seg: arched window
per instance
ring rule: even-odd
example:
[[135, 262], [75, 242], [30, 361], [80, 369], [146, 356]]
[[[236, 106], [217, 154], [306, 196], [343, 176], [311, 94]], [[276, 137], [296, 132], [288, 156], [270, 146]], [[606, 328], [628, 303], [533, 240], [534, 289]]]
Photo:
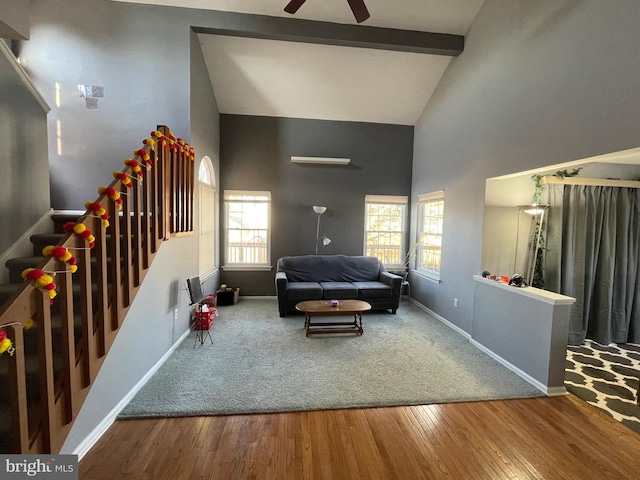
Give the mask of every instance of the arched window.
[[217, 267], [217, 260], [215, 238], [216, 203], [215, 202], [216, 196], [215, 173], [210, 158], [206, 156], [201, 159], [198, 175], [199, 185], [199, 273], [201, 277], [205, 277], [211, 274]]

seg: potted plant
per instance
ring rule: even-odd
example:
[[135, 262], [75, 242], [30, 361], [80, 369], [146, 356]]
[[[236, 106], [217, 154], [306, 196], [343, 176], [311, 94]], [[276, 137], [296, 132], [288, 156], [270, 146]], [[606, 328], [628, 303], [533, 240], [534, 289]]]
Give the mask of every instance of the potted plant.
[[403, 264], [403, 269], [401, 275], [404, 283], [407, 279], [411, 262], [414, 260], [420, 243], [416, 241], [410, 248], [406, 254]]

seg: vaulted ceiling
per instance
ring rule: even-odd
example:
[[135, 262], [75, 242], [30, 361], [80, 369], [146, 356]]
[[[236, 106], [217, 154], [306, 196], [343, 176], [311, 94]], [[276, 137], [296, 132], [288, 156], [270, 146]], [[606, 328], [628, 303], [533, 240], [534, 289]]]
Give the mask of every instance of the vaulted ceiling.
[[[354, 121], [414, 125], [453, 57], [446, 55], [392, 50], [384, 48], [370, 48], [223, 35], [200, 31], [199, 36], [220, 113]], [[374, 27], [465, 36], [484, 0], [364, 0], [372, 17], [358, 25], [346, 0], [307, 0], [294, 16], [283, 11], [289, 0], [114, 0], [119, 1], [212, 10], [350, 25], [359, 32], [370, 30]], [[384, 38], [386, 31], [374, 29], [376, 34]]]

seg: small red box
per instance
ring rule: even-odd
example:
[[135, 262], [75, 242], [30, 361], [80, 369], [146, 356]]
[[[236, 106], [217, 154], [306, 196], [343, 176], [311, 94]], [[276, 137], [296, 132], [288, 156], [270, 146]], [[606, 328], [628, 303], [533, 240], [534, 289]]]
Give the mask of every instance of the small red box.
[[195, 330], [209, 330], [214, 320], [215, 313], [215, 309], [210, 309], [209, 311], [199, 312], [195, 312], [194, 325]]

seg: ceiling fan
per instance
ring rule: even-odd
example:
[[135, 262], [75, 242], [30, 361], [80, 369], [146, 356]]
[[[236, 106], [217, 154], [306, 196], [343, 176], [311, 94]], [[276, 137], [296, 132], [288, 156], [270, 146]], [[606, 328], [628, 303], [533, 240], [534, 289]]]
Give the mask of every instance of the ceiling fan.
[[[347, 0], [355, 18], [358, 23], [361, 23], [369, 18], [370, 14], [363, 0]], [[305, 2], [307, 0], [291, 0], [284, 9], [284, 11], [291, 14], [295, 14], [298, 10]]]

